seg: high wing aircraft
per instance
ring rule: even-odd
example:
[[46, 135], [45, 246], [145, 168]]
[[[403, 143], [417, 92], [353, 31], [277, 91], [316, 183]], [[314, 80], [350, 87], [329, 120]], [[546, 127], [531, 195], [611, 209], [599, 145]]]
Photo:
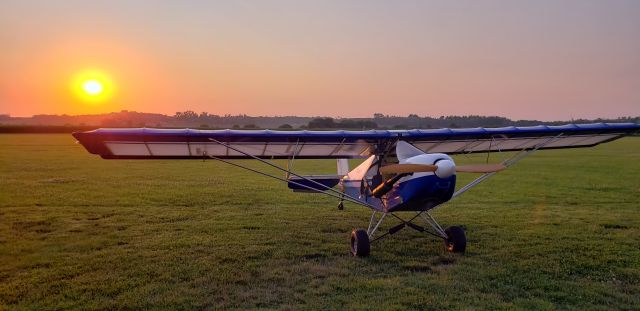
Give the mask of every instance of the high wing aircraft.
[[[498, 172], [511, 166], [533, 152], [544, 149], [590, 147], [639, 132], [640, 125], [632, 123], [598, 123], [594, 124], [572, 124], [553, 126], [410, 130], [328, 131], [217, 130], [169, 129], [136, 128], [102, 129], [72, 134], [90, 153], [99, 155], [105, 159], [213, 159], [285, 182], [291, 190], [324, 194], [339, 199], [338, 209], [342, 209], [344, 201], [370, 208], [372, 212], [367, 229], [353, 229], [351, 236], [351, 251], [353, 255], [363, 257], [370, 254], [370, 244], [408, 227], [444, 240], [446, 249], [451, 252], [463, 253], [467, 247], [464, 229], [454, 225], [444, 230], [428, 212], [462, 194]], [[337, 159], [337, 174], [301, 176], [291, 170], [293, 161], [299, 159]], [[498, 164], [456, 165], [450, 155], [486, 152], [501, 152], [514, 151], [511, 157]], [[265, 166], [277, 168], [285, 173], [283, 177], [245, 166], [235, 159], [251, 159], [262, 162]], [[456, 173], [478, 173], [479, 177], [456, 190]], [[395, 218], [401, 222], [380, 234], [375, 234], [386, 216]], [[289, 159], [288, 167], [284, 168], [272, 163], [271, 159]], [[366, 159], [350, 171], [348, 159]], [[416, 224], [417, 219], [423, 221], [432, 229]]]

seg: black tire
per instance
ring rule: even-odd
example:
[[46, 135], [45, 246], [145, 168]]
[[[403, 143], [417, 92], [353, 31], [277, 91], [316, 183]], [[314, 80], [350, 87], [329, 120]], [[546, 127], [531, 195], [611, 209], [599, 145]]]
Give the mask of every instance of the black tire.
[[452, 226], [444, 230], [448, 237], [445, 241], [445, 247], [447, 251], [455, 253], [464, 253], [466, 249], [466, 238], [464, 230], [460, 227], [456, 226]]
[[369, 255], [370, 251], [370, 244], [369, 237], [366, 231], [361, 229], [354, 229], [351, 234], [351, 252], [353, 256], [361, 257], [365, 257]]

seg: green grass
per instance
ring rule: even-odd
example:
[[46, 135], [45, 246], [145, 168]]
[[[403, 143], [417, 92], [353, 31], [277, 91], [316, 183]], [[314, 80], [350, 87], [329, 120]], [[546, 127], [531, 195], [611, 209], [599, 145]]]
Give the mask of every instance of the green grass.
[[[68, 135], [0, 135], [0, 309], [164, 309], [224, 308], [307, 309], [637, 309], [640, 302], [640, 138], [628, 138], [589, 149], [545, 151], [533, 155], [434, 212], [441, 225], [464, 225], [468, 240], [467, 253], [463, 256], [444, 253], [442, 242], [408, 229], [372, 246], [372, 255], [367, 259], [353, 258], [348, 253], [348, 239], [351, 228], [366, 226], [370, 211], [347, 203], [345, 211], [336, 210], [336, 200], [318, 195], [292, 193], [278, 182], [212, 161], [108, 161], [89, 154]], [[335, 161], [299, 161], [295, 167], [302, 172], [335, 172]]]

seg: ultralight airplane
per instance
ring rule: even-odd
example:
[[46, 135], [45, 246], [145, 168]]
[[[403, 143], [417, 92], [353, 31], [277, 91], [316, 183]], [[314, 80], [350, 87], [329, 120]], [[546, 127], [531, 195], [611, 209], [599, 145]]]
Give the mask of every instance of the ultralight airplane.
[[[353, 229], [351, 233], [351, 253], [355, 256], [369, 256], [371, 243], [393, 234], [406, 227], [441, 238], [449, 252], [464, 253], [466, 248], [465, 232], [461, 227], [453, 226], [443, 229], [428, 212], [464, 193], [478, 184], [536, 151], [544, 149], [590, 147], [639, 132], [640, 125], [632, 123], [598, 123], [594, 124], [570, 124], [559, 126], [545, 126], [488, 128], [344, 131], [211, 130], [134, 128], [102, 129], [72, 134], [90, 153], [99, 155], [105, 159], [213, 159], [285, 182], [294, 191], [320, 193], [339, 199], [338, 208], [342, 210], [344, 201], [371, 208], [372, 212], [367, 229]], [[337, 159], [337, 174], [303, 176], [291, 171], [293, 161], [299, 159]], [[511, 157], [498, 164], [457, 165], [449, 155], [487, 152], [502, 152], [515, 151]], [[285, 172], [284, 178], [243, 165], [235, 159], [253, 159]], [[471, 182], [456, 190], [456, 173], [477, 173], [481, 175]], [[386, 216], [395, 218], [401, 222], [376, 236], [377, 231]], [[366, 159], [350, 171], [348, 160], [354, 158]], [[284, 168], [272, 163], [271, 159], [288, 159], [288, 167]], [[419, 219], [424, 220], [431, 230], [415, 223]]]

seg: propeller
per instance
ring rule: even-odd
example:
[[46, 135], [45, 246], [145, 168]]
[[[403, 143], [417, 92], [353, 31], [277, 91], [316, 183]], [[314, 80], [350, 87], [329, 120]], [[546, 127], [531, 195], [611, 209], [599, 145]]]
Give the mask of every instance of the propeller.
[[[405, 173], [426, 172], [435, 172], [439, 169], [437, 165], [421, 164], [390, 164], [380, 168], [380, 173], [385, 174], [401, 174]], [[502, 164], [479, 164], [475, 165], [463, 165], [455, 166], [455, 172], [476, 173], [486, 173], [497, 172], [502, 170], [506, 168], [506, 166]]]
[[385, 174], [401, 174], [405, 173], [424, 172], [435, 172], [438, 167], [437, 165], [417, 164], [390, 164], [380, 168], [380, 173]]

